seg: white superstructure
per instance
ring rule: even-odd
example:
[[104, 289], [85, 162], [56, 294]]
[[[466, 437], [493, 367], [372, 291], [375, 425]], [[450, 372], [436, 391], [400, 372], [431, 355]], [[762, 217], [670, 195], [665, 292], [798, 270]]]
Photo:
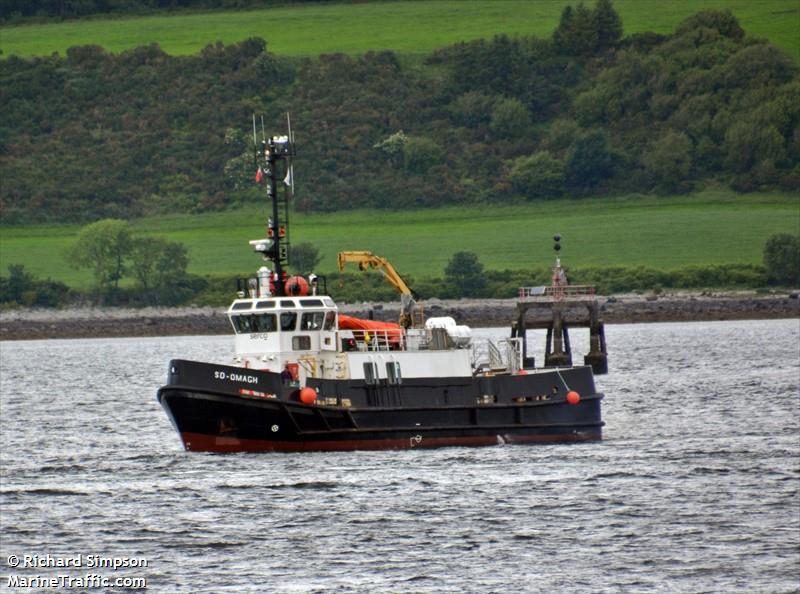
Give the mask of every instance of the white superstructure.
[[235, 364], [249, 368], [267, 370], [279, 373], [286, 370], [302, 385], [308, 377], [375, 381], [381, 379], [399, 382], [404, 378], [447, 377], [471, 377], [473, 373], [473, 354], [467, 326], [456, 326], [452, 320], [425, 328], [404, 330], [399, 328], [340, 330], [338, 308], [329, 296], [312, 296], [248, 298], [235, 299], [227, 313], [235, 331]]

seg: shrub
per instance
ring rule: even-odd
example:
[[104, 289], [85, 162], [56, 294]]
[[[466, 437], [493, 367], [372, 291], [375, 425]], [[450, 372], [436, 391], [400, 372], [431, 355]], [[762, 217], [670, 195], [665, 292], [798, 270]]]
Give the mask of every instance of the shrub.
[[290, 246], [290, 261], [292, 270], [302, 274], [312, 273], [321, 260], [319, 250], [312, 244], [308, 242], [302, 242], [297, 244]]
[[492, 111], [490, 123], [491, 130], [500, 138], [517, 138], [525, 135], [529, 130], [531, 123], [530, 113], [523, 103], [519, 99], [511, 98], [500, 100], [496, 103]]
[[787, 234], [777, 234], [771, 236], [764, 245], [763, 258], [767, 276], [770, 282], [794, 286], [800, 285], [800, 236], [794, 236]]
[[408, 137], [402, 148], [405, 168], [409, 171], [415, 173], [424, 173], [431, 167], [444, 161], [445, 153], [444, 149], [432, 139], [425, 137]]
[[512, 161], [509, 170], [508, 176], [514, 190], [529, 199], [544, 198], [554, 198], [563, 194], [565, 178], [564, 164], [559, 160], [546, 151], [541, 151], [531, 155], [518, 158]]
[[0, 303], [12, 305], [19, 305], [31, 307], [57, 307], [65, 305], [74, 298], [74, 293], [69, 287], [62, 283], [50, 279], [40, 280], [30, 273], [24, 270], [24, 265], [13, 264], [8, 267], [9, 277], [0, 277]]
[[486, 285], [486, 280], [484, 276], [483, 266], [474, 252], [462, 251], [454, 254], [445, 268], [445, 276], [447, 284], [452, 290], [452, 297], [478, 297], [483, 296]]

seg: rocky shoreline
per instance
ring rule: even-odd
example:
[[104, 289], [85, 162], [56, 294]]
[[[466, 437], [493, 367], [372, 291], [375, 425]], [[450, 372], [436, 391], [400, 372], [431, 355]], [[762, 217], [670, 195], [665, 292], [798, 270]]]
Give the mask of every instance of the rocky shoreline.
[[[193, 335], [230, 334], [232, 330], [225, 314], [225, 308], [192, 307], [188, 308], [147, 308], [141, 309], [95, 308], [55, 310], [43, 309], [17, 309], [0, 312], [0, 340]], [[656, 295], [622, 295], [598, 298], [603, 320], [609, 324], [625, 323], [800, 318], [800, 300], [797, 293], [709, 293], [705, 292]], [[452, 316], [459, 323], [477, 327], [500, 327], [508, 325], [514, 316], [516, 300], [512, 299], [464, 300], [432, 300], [424, 302], [426, 316]], [[340, 311], [349, 315], [392, 321], [398, 319], [398, 303], [360, 303], [340, 305]]]

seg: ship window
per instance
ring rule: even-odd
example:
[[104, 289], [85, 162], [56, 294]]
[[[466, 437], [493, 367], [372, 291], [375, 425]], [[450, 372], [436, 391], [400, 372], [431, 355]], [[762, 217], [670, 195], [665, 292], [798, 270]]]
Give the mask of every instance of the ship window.
[[322, 328], [326, 331], [331, 331], [335, 324], [336, 316], [334, 311], [328, 311], [325, 316], [324, 327]]
[[325, 306], [333, 308], [334, 306], [335, 308], [335, 304], [331, 298], [325, 297], [324, 296], [323, 301], [325, 305]]
[[294, 301], [290, 300], [281, 300], [280, 302], [280, 306], [284, 308], [292, 308], [296, 307], [296, 305]]
[[255, 332], [275, 332], [277, 328], [276, 318], [275, 314], [260, 314], [261, 315], [250, 316], [255, 318]]
[[374, 362], [364, 362], [363, 364], [365, 383], [370, 384], [377, 384], [379, 379], [378, 374], [377, 364]]
[[294, 336], [292, 339], [292, 344], [293, 350], [311, 350], [311, 341], [309, 336]]
[[402, 383], [402, 380], [400, 368], [400, 363], [391, 361], [386, 363], [387, 376], [389, 384], [398, 384]]
[[323, 307], [323, 302], [319, 299], [301, 299], [300, 302], [301, 307]]
[[259, 315], [244, 315], [232, 316], [231, 319], [237, 333], [275, 332], [276, 328], [276, 316], [273, 314], [261, 314]]
[[246, 316], [232, 316], [230, 318], [236, 332], [239, 333], [245, 332], [249, 332], [249, 322], [246, 318]]
[[324, 316], [324, 312], [315, 312], [313, 313], [304, 313], [302, 316], [300, 330], [319, 330], [323, 327]]
[[280, 314], [280, 323], [282, 331], [291, 331], [295, 329], [296, 325], [297, 318], [297, 314], [293, 312], [285, 312]]
[[271, 300], [267, 301], [260, 301], [256, 303], [256, 308], [271, 308], [275, 307], [275, 301]]
[[246, 310], [251, 309], [252, 305], [252, 302], [248, 301], [246, 302], [242, 302], [234, 303], [232, 306], [232, 310]]

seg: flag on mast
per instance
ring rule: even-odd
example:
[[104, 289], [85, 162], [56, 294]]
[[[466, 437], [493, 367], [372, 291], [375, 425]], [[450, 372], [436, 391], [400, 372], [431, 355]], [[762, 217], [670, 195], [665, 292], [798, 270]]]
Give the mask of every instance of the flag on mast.
[[262, 167], [259, 166], [255, 176], [255, 180], [257, 183], [261, 183], [262, 179], [263, 181], [264, 173]]
[[293, 195], [294, 191], [294, 184], [293, 169], [293, 165], [290, 165], [286, 176], [283, 181], [285, 185], [290, 186]]

